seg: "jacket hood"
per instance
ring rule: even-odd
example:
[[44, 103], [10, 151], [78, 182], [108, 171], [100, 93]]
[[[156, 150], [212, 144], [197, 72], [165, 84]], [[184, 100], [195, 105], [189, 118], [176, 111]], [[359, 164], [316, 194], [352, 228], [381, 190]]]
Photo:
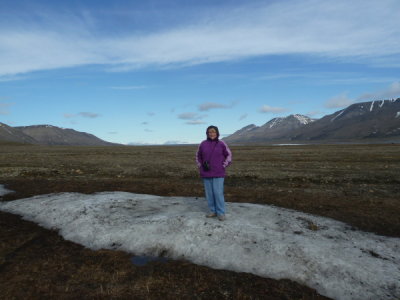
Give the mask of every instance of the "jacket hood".
[[207, 126], [206, 135], [208, 140], [210, 140], [208, 136], [208, 133], [209, 129], [214, 129], [216, 131], [217, 135], [216, 141], [217, 140], [218, 140], [220, 135], [219, 132], [219, 130], [217, 126], [212, 125], [208, 127]]

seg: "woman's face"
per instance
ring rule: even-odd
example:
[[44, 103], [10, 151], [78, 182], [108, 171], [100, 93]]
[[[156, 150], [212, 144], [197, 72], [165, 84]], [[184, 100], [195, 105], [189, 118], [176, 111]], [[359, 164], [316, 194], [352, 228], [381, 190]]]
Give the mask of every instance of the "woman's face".
[[211, 128], [212, 129], [209, 129], [207, 133], [209, 138], [212, 140], [216, 139], [217, 137], [217, 133], [215, 129]]

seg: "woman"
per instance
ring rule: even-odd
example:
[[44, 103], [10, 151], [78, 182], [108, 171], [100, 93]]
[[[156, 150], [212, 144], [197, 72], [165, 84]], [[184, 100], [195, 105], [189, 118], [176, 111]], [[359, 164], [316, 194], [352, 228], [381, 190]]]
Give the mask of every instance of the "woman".
[[205, 194], [210, 212], [206, 217], [217, 217], [221, 221], [225, 220], [224, 182], [225, 172], [225, 168], [232, 162], [232, 154], [229, 148], [225, 142], [219, 139], [219, 129], [215, 126], [209, 126], [206, 131], [207, 140], [202, 141], [196, 154], [196, 161], [200, 171], [200, 175], [203, 179], [205, 190]]

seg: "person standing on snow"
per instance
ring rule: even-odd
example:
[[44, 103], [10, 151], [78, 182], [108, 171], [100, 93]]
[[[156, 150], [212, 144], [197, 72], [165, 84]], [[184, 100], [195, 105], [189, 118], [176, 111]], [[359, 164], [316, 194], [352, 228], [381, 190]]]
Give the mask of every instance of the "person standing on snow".
[[224, 180], [226, 175], [225, 168], [231, 164], [232, 158], [232, 154], [229, 148], [225, 142], [219, 139], [219, 129], [215, 126], [209, 126], [206, 131], [207, 139], [201, 142], [196, 154], [196, 162], [203, 180], [205, 190], [205, 194], [210, 212], [206, 217], [217, 217], [221, 221], [225, 220]]

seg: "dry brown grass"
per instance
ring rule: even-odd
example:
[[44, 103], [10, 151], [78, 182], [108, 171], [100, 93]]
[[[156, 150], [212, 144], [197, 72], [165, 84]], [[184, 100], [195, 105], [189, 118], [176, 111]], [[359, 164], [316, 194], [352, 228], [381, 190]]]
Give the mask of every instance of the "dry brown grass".
[[[227, 201], [272, 204], [330, 217], [347, 222], [360, 229], [387, 235], [400, 236], [400, 207], [398, 197], [400, 193], [400, 145], [309, 145], [280, 147], [272, 146], [252, 146], [232, 147], [234, 162], [229, 169], [225, 184]], [[57, 191], [69, 191], [92, 192], [108, 190], [120, 190], [161, 195], [203, 196], [203, 187], [193, 160], [197, 146], [110, 147], [71, 147], [7, 146], [0, 149], [0, 181], [14, 186], [19, 193], [6, 197], [10, 199], [35, 194]]]

